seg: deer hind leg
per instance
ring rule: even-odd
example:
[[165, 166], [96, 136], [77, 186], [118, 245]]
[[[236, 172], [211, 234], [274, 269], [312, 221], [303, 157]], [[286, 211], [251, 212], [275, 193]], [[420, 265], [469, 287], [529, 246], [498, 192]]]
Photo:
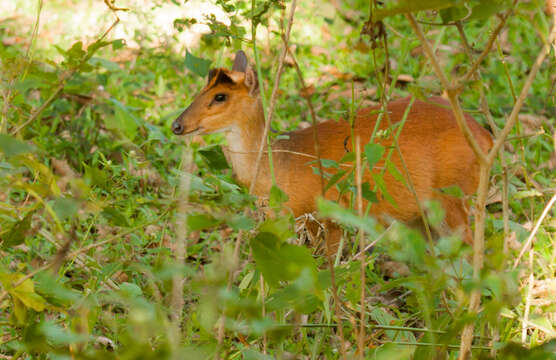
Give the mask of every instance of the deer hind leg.
[[325, 225], [326, 233], [325, 231], [326, 250], [326, 254], [328, 257], [332, 257], [336, 255], [340, 244], [343, 233], [341, 227], [337, 224], [331, 221], [325, 221]]
[[329, 220], [321, 219], [313, 219], [308, 219], [305, 223], [305, 227], [308, 233], [311, 245], [317, 253], [326, 255], [327, 256], [335, 256], [338, 250], [342, 235], [342, 230], [339, 225]]
[[473, 242], [472, 234], [469, 221], [469, 208], [464, 199], [457, 198], [447, 195], [438, 195], [434, 197], [440, 201], [445, 211], [445, 218], [439, 229], [437, 229], [440, 235], [446, 235], [452, 232], [459, 232], [464, 242], [472, 246]]

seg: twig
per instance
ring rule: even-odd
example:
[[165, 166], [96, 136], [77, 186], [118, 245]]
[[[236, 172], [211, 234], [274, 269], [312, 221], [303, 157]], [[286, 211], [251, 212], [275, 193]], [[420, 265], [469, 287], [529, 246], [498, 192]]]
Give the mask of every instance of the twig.
[[534, 279], [534, 275], [532, 271], [533, 253], [533, 249], [530, 252], [530, 273], [528, 279], [527, 291], [526, 298], [525, 308], [523, 317], [522, 326], [521, 342], [524, 344], [527, 338], [527, 334], [529, 318], [530, 308], [531, 304], [532, 290]]
[[518, 0], [514, 0], [512, 7], [501, 17], [498, 25], [495, 29], [491, 34], [483, 51], [479, 56], [465, 75], [461, 79], [460, 83], [468, 81], [473, 75], [484, 59], [488, 54], [491, 50], [494, 43], [498, 35], [505, 25], [507, 20], [511, 14]]
[[[504, 142], [511, 129], [517, 121], [517, 116], [526, 97], [529, 89], [544, 59], [548, 53], [550, 40], [542, 48], [526, 80], [504, 128], [497, 137], [493, 146], [488, 155], [486, 164], [481, 162], [477, 204], [477, 212], [475, 222], [475, 228], [473, 248], [473, 280], [477, 283], [480, 279], [480, 273], [482, 268], [484, 255], [484, 230], [485, 226], [484, 222], [486, 213], [486, 199], [488, 187], [488, 177], [493, 163], [498, 151]], [[471, 347], [474, 324], [472, 323], [466, 325], [462, 331], [460, 353], [459, 359], [464, 360], [468, 357]], [[478, 312], [481, 294], [479, 289], [474, 289], [471, 294], [470, 302], [468, 312], [473, 313]]]
[[462, 131], [465, 138], [473, 150], [475, 154], [481, 163], [486, 163], [486, 156], [471, 132], [466, 121], [458, 99], [457, 92], [458, 87], [452, 86], [441, 68], [429, 43], [426, 39], [419, 25], [411, 13], [406, 15], [413, 29], [420, 41], [430, 61], [437, 76], [441, 82], [447, 94], [453, 110], [456, 121]]
[[[50, 97], [30, 116], [30, 118], [11, 132], [11, 136], [17, 133], [29, 124], [36, 120], [49, 105], [55, 100], [65, 87], [66, 81], [70, 79], [77, 71], [77, 70], [84, 62], [88, 60], [87, 55], [79, 62], [80, 63], [67, 73], [63, 75], [58, 84], [56, 88]], [[98, 41], [103, 40], [114, 27], [119, 23], [120, 19], [116, 15], [116, 19], [111, 25], [103, 34]]]
[[[187, 207], [190, 190], [191, 176], [190, 176], [192, 161], [192, 150], [190, 146], [190, 139], [186, 138], [182, 152], [180, 182], [177, 196], [178, 200], [178, 206], [175, 217], [176, 236], [175, 241], [175, 257], [174, 261], [177, 268], [180, 269], [184, 266], [187, 255], [187, 244], [188, 230], [186, 225], [188, 212]], [[173, 331], [170, 337], [173, 340], [171, 344], [177, 348], [179, 345], [179, 335], [180, 323], [184, 308], [184, 298], [183, 294], [184, 282], [182, 271], [177, 271], [172, 277], [171, 308], [172, 310], [171, 317], [173, 325]]]
[[520, 110], [527, 96], [527, 94], [533, 82], [535, 77], [550, 49], [550, 45], [556, 35], [556, 31], [553, 30], [556, 28], [556, 24], [555, 22], [548, 41], [545, 42], [532, 67], [527, 77], [519, 96], [505, 125], [496, 140], [490, 152], [487, 157], [488, 163], [492, 163], [497, 154], [498, 151], [504, 142], [506, 138], [517, 121]]
[[[280, 57], [277, 71], [270, 100], [270, 104], [268, 110], [267, 117], [265, 120], [265, 125], [256, 160], [253, 174], [250, 185], [249, 192], [252, 193], [255, 187], [256, 181], [260, 167], [264, 148], [267, 143], [268, 136], [278, 92], [279, 84], [283, 68], [285, 58], [287, 53], [288, 43], [296, 7], [296, 0], [293, 0], [291, 5], [288, 24], [284, 40], [285, 44]], [[253, 30], [253, 45], [256, 46], [255, 41], [255, 30]], [[263, 90], [261, 88], [261, 97], [262, 95]], [[259, 78], [259, 82], [263, 80]], [[271, 156], [271, 152], [269, 152], [269, 156]]]
[[[334, 268], [333, 257], [328, 255], [328, 263], [329, 269], [331, 276], [331, 289], [334, 302], [335, 315], [336, 315], [338, 323], [337, 329], [340, 340], [340, 352], [343, 360], [346, 360], [347, 358], [345, 339], [343, 331], [343, 322], [341, 317], [340, 300], [338, 295], [338, 291], [335, 274]], [[331, 253], [329, 242], [326, 242], [327, 249], [327, 253]]]
[[[167, 214], [164, 212], [154, 220], [129, 229], [119, 234], [115, 235], [110, 238], [103, 241], [97, 242], [92, 244], [76, 250], [72, 252], [67, 255], [66, 259], [72, 259], [78, 255], [86, 252], [94, 248], [100, 247], [107, 244], [115, 241], [126, 235], [157, 221], [165, 215]], [[19, 286], [25, 281], [31, 278], [35, 275], [50, 268], [55, 262], [51, 262], [40, 267], [11, 284], [11, 288], [16, 288]], [[8, 295], [8, 291], [4, 290], [0, 295], [0, 304], [4, 298]]]
[[535, 236], [542, 222], [556, 201], [556, 192], [549, 201], [545, 207], [538, 220], [525, 243], [524, 243], [520, 252], [518, 256], [514, 262], [513, 267], [515, 269], [519, 263], [522, 257], [528, 249], [532, 249], [532, 244]]
[[[503, 254], [507, 254], [510, 229], [509, 224], [509, 213], [508, 190], [508, 168], [502, 152], [500, 155], [500, 160], [503, 170], [502, 195], [503, 224], [504, 232]], [[480, 98], [480, 110], [484, 115], [492, 130], [495, 136], [499, 135], [500, 131], [491, 114], [485, 94], [484, 87], [480, 86], [479, 92]], [[456, 22], [456, 27], [462, 39], [464, 49], [470, 61], [473, 59], [473, 54], [462, 25], [461, 21]], [[473, 74], [473, 80], [480, 80], [480, 71], [478, 67]], [[493, 351], [497, 350], [493, 346]]]
[[[364, 360], [365, 320], [366, 308], [365, 304], [366, 270], [366, 253], [362, 251], [365, 247], [364, 231], [361, 227], [358, 233], [360, 254], [359, 258], [360, 262], [360, 284], [361, 288], [360, 295], [360, 319], [358, 339], [358, 349], [359, 359]], [[360, 137], [356, 135], [355, 140], [356, 166], [356, 174], [355, 172], [357, 191], [357, 209], [359, 217], [363, 217], [362, 185], [362, 169], [361, 158]]]
[[[264, 280], [262, 272], [260, 275], [261, 299], [262, 305], [262, 318], [264, 319], [266, 315], [265, 299], [266, 293], [265, 295]], [[263, 354], [267, 355], [267, 337], [266, 330], [263, 334]]]
[[56, 88], [53, 94], [33, 113], [27, 121], [26, 121], [11, 132], [11, 136], [17, 133], [22, 129], [35, 120], [58, 96], [65, 86], [66, 80], [70, 78], [76, 71], [71, 71], [68, 76], [63, 76], [59, 84]]
[[109, 8], [111, 10], [114, 12], [119, 11], [127, 11], [130, 9], [126, 8], [123, 8], [114, 6], [115, 0], [104, 0], [104, 2]]
[[[320, 147], [317, 130], [317, 120], [310, 96], [312, 96], [305, 91], [307, 88], [303, 76], [298, 63], [293, 53], [290, 49], [285, 38], [283, 37], [284, 42], [286, 47], [289, 51], [294, 63], [298, 77], [304, 91], [304, 96], [309, 106], [313, 128], [313, 135], [317, 162], [319, 170], [322, 196], [324, 197], [325, 193], [324, 188], [324, 173], [322, 169], [322, 163], [320, 155]], [[331, 284], [335, 313], [339, 323], [342, 324], [340, 306], [340, 300], [338, 296], [335, 275], [334, 262], [332, 257], [328, 257], [327, 260], [331, 277]], [[345, 340], [343, 332], [343, 326], [338, 326], [338, 334], [340, 338], [340, 348], [343, 359], [346, 359]], [[330, 253], [330, 249], [328, 246], [329, 242], [326, 240], [327, 252]], [[339, 164], [340, 166], [351, 167], [350, 165]], [[298, 155], [302, 155], [300, 152]]]
[[[287, 48], [295, 66], [296, 72], [302, 88], [302, 96], [306, 99], [311, 117], [313, 129], [313, 135], [315, 151], [318, 166], [319, 170], [321, 187], [321, 193], [324, 198], [325, 194], [324, 189], [324, 174], [322, 168], [322, 163], [320, 153], [320, 143], [318, 137], [317, 120], [315, 111], [312, 102], [311, 98], [311, 94], [307, 92], [307, 87], [304, 78], [297, 60], [296, 59], [294, 54], [288, 46]], [[286, 46], [287, 44], [286, 40], [283, 36], [282, 38]]]

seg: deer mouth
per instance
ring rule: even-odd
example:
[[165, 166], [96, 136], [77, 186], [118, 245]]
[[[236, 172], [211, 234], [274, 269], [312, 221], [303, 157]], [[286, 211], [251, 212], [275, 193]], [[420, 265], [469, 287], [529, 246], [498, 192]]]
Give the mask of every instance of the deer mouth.
[[192, 130], [188, 130], [184, 131], [183, 135], [197, 135], [203, 133], [203, 129], [202, 127], [198, 127], [198, 128]]

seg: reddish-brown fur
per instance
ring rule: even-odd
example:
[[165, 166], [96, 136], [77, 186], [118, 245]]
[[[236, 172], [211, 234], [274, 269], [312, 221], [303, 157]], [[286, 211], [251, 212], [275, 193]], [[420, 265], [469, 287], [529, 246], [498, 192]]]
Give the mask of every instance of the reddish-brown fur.
[[[459, 128], [447, 101], [436, 97], [425, 101], [416, 100], [411, 108], [398, 140], [403, 162], [397, 151], [393, 152], [391, 159], [401, 173], [406, 175], [406, 168], [419, 201], [438, 199], [447, 213], [445, 220], [450, 229], [461, 231], [465, 242], [472, 243], [466, 204], [463, 200], [442, 194], [438, 189], [456, 185], [466, 194], [473, 194], [478, 186], [479, 166], [478, 161]], [[225, 131], [229, 146], [225, 152], [240, 183], [249, 186], [254, 173], [254, 166], [264, 127], [262, 108], [257, 92], [257, 80], [251, 68], [245, 66], [238, 71], [217, 69], [206, 87], [190, 106], [173, 124], [175, 134]], [[274, 167], [277, 185], [290, 197], [286, 204], [296, 216], [315, 211], [315, 200], [321, 193], [320, 179], [313, 171], [308, 163], [314, 159], [315, 153], [313, 127], [287, 133], [288, 139], [279, 140], [272, 144]], [[387, 171], [383, 174], [387, 190], [394, 200], [396, 206], [379, 196], [379, 202], [371, 206], [371, 214], [385, 222], [395, 218], [408, 224], [420, 219], [418, 202], [411, 191]], [[330, 120], [317, 124], [317, 131], [322, 158], [339, 161], [351, 147], [351, 132], [348, 122]], [[376, 122], [378, 106], [358, 111], [355, 121], [354, 134], [361, 137], [361, 146], [368, 142]], [[409, 97], [388, 103], [388, 117], [383, 116], [379, 129], [388, 129], [388, 120], [393, 124], [400, 122], [410, 102]], [[268, 161], [263, 161], [254, 188], [255, 196], [268, 196], [271, 183]], [[471, 117], [466, 115], [467, 123], [483, 150], [487, 151], [492, 145], [491, 135]], [[339, 238], [337, 229], [331, 229], [336, 235], [330, 237], [329, 254], [335, 250]], [[375, 139], [388, 149], [392, 147], [393, 135]], [[333, 187], [326, 192], [326, 198], [338, 200], [338, 191]], [[227, 100], [218, 104], [214, 101], [215, 94], [226, 94]], [[369, 171], [365, 171], [363, 180], [373, 184]], [[372, 171], [379, 171], [385, 165], [382, 159]], [[238, 53], [236, 63], [242, 55]]]

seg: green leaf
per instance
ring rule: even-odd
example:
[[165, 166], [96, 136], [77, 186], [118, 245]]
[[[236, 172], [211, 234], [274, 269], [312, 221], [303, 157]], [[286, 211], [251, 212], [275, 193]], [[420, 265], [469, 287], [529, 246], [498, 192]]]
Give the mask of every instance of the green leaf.
[[53, 209], [60, 220], [64, 220], [69, 218], [73, 216], [77, 211], [79, 207], [79, 203], [71, 198], [61, 197], [54, 200], [52, 207]]
[[293, 222], [291, 216], [281, 216], [277, 218], [270, 218], [266, 220], [259, 226], [258, 231], [270, 233], [277, 237], [279, 240], [284, 241], [294, 236], [295, 234], [293, 230]]
[[127, 219], [121, 212], [111, 205], [109, 205], [102, 210], [101, 215], [104, 217], [114, 225], [118, 226], [129, 227], [130, 225]]
[[288, 201], [288, 195], [276, 185], [272, 185], [270, 192], [269, 202], [269, 206], [272, 208], [276, 208], [280, 207], [283, 203]]
[[375, 173], [371, 173], [371, 176], [375, 182], [380, 194], [388, 201], [393, 205], [397, 207], [398, 206], [395, 201], [388, 192], [382, 175]]
[[212, 217], [208, 215], [202, 214], [189, 214], [187, 217], [187, 226], [189, 230], [194, 231], [202, 230], [218, 225], [221, 221]]
[[255, 227], [255, 221], [252, 219], [246, 216], [242, 215], [233, 215], [233, 216], [226, 220], [227, 225], [231, 227], [232, 229], [237, 230], [249, 230]]
[[202, 77], [207, 76], [210, 67], [211, 61], [205, 59], [199, 58], [193, 55], [187, 50], [185, 60], [185, 65], [189, 70], [198, 75]]
[[335, 160], [325, 159], [321, 159], [321, 163], [322, 167], [329, 168], [338, 168], [338, 162], [334, 161]]
[[310, 252], [307, 248], [282, 242], [278, 237], [271, 233], [261, 232], [252, 239], [250, 243], [257, 268], [263, 275], [266, 281], [272, 286], [277, 286], [280, 281], [290, 281], [296, 279], [300, 274], [303, 269], [308, 268], [316, 276], [317, 270], [316, 263]]
[[207, 162], [210, 168], [217, 171], [229, 168], [229, 166], [224, 154], [220, 146], [216, 145], [212, 145], [199, 149], [198, 152]]
[[112, 41], [112, 49], [114, 50], [118, 50], [124, 47], [125, 45], [125, 40], [123, 39], [117, 39]]
[[293, 308], [295, 311], [308, 314], [316, 310], [322, 301], [322, 292], [317, 288], [318, 284], [318, 278], [314, 276], [314, 275], [309, 268], [305, 268], [294, 282], [279, 290], [273, 293], [271, 299], [266, 303], [267, 311], [274, 311], [284, 309], [289, 309]]
[[441, 9], [439, 13], [443, 23], [446, 24], [455, 22], [464, 18], [470, 14], [470, 10], [463, 6], [452, 6], [452, 7]]
[[117, 131], [131, 140], [135, 139], [138, 131], [139, 125], [142, 124], [142, 121], [132, 113], [128, 107], [119, 101], [113, 98], [108, 99], [114, 106], [114, 116], [109, 116], [103, 117], [103, 120], [107, 129]]
[[364, 150], [368, 165], [370, 170], [372, 170], [375, 165], [382, 157], [384, 153], [385, 149], [382, 145], [374, 143], [370, 143], [365, 145]]
[[512, 6], [512, 1], [508, 0], [482, 0], [473, 7], [471, 15], [466, 20], [485, 20], [494, 15]]
[[363, 198], [372, 203], [378, 203], [378, 199], [376, 193], [377, 192], [372, 191], [369, 182], [364, 182], [361, 187], [362, 193]]
[[20, 301], [27, 307], [39, 312], [44, 310], [46, 301], [41, 296], [35, 293], [33, 279], [26, 279], [21, 284], [14, 288], [13, 285], [19, 282], [26, 275], [7, 273], [3, 273], [0, 273], [0, 281], [7, 292], [13, 297]]
[[87, 165], [88, 164], [83, 164], [85, 171], [84, 179], [87, 185], [91, 186], [95, 186], [104, 187], [107, 185], [109, 179], [107, 173], [96, 167], [92, 167]]
[[30, 210], [22, 220], [16, 222], [7, 233], [4, 237], [2, 244], [2, 248], [7, 248], [21, 244], [24, 240], [27, 232], [30, 228], [31, 224], [31, 220], [34, 212]]
[[129, 298], [133, 298], [142, 297], [143, 294], [141, 288], [136, 284], [127, 282], [125, 282], [119, 285], [120, 291], [120, 292], [124, 297]]
[[21, 154], [30, 152], [34, 150], [34, 147], [13, 137], [9, 135], [4, 134], [0, 134], [0, 150], [8, 157], [12, 157]]
[[345, 154], [339, 162], [340, 164], [354, 162], [356, 159], [356, 154], [353, 152], [349, 152]]
[[443, 194], [451, 196], [457, 198], [462, 198], [466, 195], [465, 194], [462, 189], [458, 186], [456, 185], [452, 185], [454, 186], [443, 187], [445, 188], [440, 188], [437, 190]]
[[331, 218], [344, 225], [350, 226], [359, 229], [360, 227], [363, 231], [372, 236], [375, 232], [376, 221], [370, 217], [360, 217], [353, 212], [353, 210], [344, 208], [335, 202], [319, 198], [317, 204], [321, 216]]
[[412, 359], [412, 356], [417, 346], [398, 345], [391, 343], [386, 344], [370, 350], [368, 358], [375, 360], [407, 360]]
[[41, 272], [34, 277], [36, 290], [39, 293], [47, 299], [49, 303], [62, 306], [69, 308], [72, 304], [80, 298], [78, 291], [68, 289], [62, 284], [49, 272]]
[[413, 0], [401, 0], [394, 2], [386, 2], [387, 5], [394, 4], [386, 7], [377, 9], [373, 17], [373, 21], [379, 21], [387, 17], [401, 14], [405, 14], [425, 10], [439, 10], [453, 6], [458, 4], [460, 0], [421, 0], [417, 1]]
[[266, 355], [256, 350], [250, 348], [246, 348], [242, 351], [243, 359], [244, 360], [273, 360], [274, 358], [268, 355]]
[[330, 178], [324, 189], [325, 192], [331, 187], [335, 185], [346, 173], [349, 170], [340, 170], [330, 177]]
[[390, 161], [386, 162], [386, 168], [389, 173], [399, 182], [400, 182], [405, 185], [406, 185], [406, 180], [405, 178], [398, 169], [393, 161]]

